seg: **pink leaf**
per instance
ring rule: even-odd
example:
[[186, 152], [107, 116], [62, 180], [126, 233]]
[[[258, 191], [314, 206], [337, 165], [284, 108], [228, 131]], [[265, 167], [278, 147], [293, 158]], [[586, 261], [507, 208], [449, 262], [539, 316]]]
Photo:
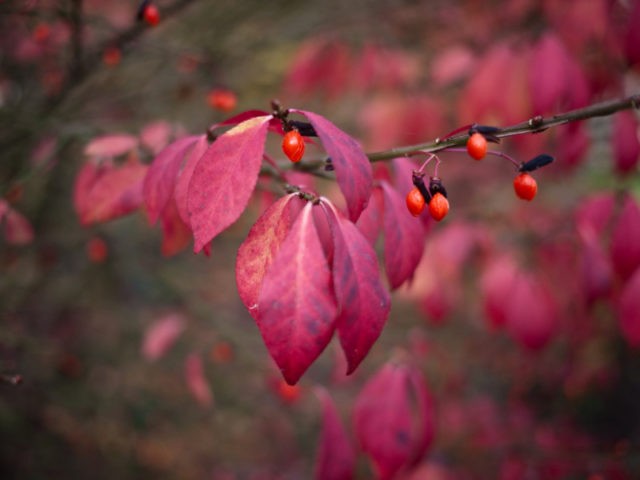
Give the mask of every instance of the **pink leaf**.
[[581, 204], [576, 213], [576, 224], [578, 229], [590, 229], [596, 232], [601, 232], [605, 230], [609, 224], [612, 216], [615, 204], [615, 198], [610, 192], [606, 192], [589, 196], [581, 202]]
[[171, 313], [155, 321], [151, 326], [146, 329], [142, 347], [142, 354], [147, 360], [154, 361], [164, 356], [175, 342], [184, 329], [185, 320], [183, 316], [176, 313]]
[[298, 110], [291, 110], [305, 116], [314, 127], [326, 151], [330, 157], [335, 171], [337, 183], [346, 200], [350, 219], [355, 222], [368, 203], [373, 183], [373, 175], [370, 162], [357, 141], [348, 135], [322, 116], [310, 112]]
[[209, 143], [206, 135], [202, 135], [197, 141], [187, 155], [182, 169], [178, 175], [174, 190], [174, 196], [179, 214], [185, 224], [190, 225], [187, 200], [190, 181], [196, 166], [199, 160], [209, 147]]
[[116, 167], [110, 166], [94, 171], [96, 175], [91, 182], [89, 169], [87, 174], [78, 179], [85, 187], [89, 186], [88, 190], [83, 193], [81, 188], [76, 185], [77, 199], [76, 207], [83, 225], [104, 222], [123, 216], [139, 208], [142, 202], [142, 184], [148, 167], [137, 163], [131, 163]]
[[203, 364], [201, 357], [195, 353], [191, 353], [185, 360], [185, 377], [188, 389], [199, 404], [204, 407], [210, 407], [213, 403], [213, 395], [208, 382], [205, 376]]
[[630, 194], [625, 198], [623, 206], [613, 230], [611, 240], [611, 257], [614, 269], [624, 280], [628, 279], [640, 265], [640, 242], [637, 241], [640, 236], [640, 209], [634, 198]]
[[269, 207], [260, 217], [251, 229], [247, 237], [238, 250], [236, 262], [236, 282], [239, 295], [245, 306], [254, 319], [258, 319], [258, 299], [264, 278], [303, 205], [303, 201], [295, 194], [290, 194], [280, 199]]
[[359, 229], [372, 246], [375, 246], [376, 241], [382, 228], [383, 210], [383, 201], [381, 189], [374, 186], [369, 203], [358, 219], [356, 224]]
[[144, 201], [151, 225], [159, 219], [161, 213], [173, 196], [178, 174], [182, 165], [186, 153], [191, 146], [198, 140], [198, 136], [189, 136], [178, 140], [172, 143], [162, 150], [154, 159], [149, 168], [144, 181], [143, 190]]
[[322, 429], [316, 462], [314, 478], [318, 480], [350, 480], [354, 478], [355, 464], [355, 452], [342, 423], [336, 406], [325, 388], [316, 388], [316, 394], [322, 405]]
[[34, 235], [33, 229], [30, 222], [20, 213], [15, 210], [4, 200], [0, 198], [0, 226], [4, 226], [4, 236], [7, 243], [15, 245], [25, 245], [33, 241]]
[[167, 121], [160, 120], [146, 125], [141, 131], [139, 136], [141, 143], [155, 154], [157, 154], [168, 145], [170, 137], [171, 137], [172, 129], [171, 125]]
[[486, 267], [480, 279], [480, 289], [483, 296], [483, 303], [485, 315], [488, 326], [492, 329], [500, 329], [507, 323], [506, 308], [511, 292], [514, 279], [517, 273], [517, 266], [514, 259], [509, 255], [506, 254], [500, 257], [493, 258]]
[[209, 130], [213, 130], [219, 127], [229, 125], [235, 125], [257, 117], [268, 116], [268, 112], [260, 110], [250, 110], [241, 112], [233, 116], [215, 124], [210, 127]]
[[407, 210], [404, 198], [386, 182], [381, 182], [384, 199], [384, 260], [386, 273], [392, 289], [396, 289], [412, 276], [422, 256], [424, 243], [424, 228], [421, 222], [417, 221]]
[[192, 232], [188, 225], [186, 225], [180, 217], [174, 200], [172, 199], [164, 209], [161, 216], [161, 222], [163, 234], [163, 238], [161, 250], [163, 255], [167, 257], [174, 255], [184, 249], [190, 242], [192, 238]]
[[640, 269], [637, 269], [626, 284], [623, 289], [619, 299], [618, 306], [619, 320], [620, 326], [623, 336], [629, 345], [635, 348], [640, 347]]
[[638, 28], [638, 24], [640, 24], [640, 3], [636, 0], [633, 4], [632, 9], [627, 18], [627, 22], [626, 31], [624, 37], [624, 50], [626, 58], [630, 65], [636, 65], [640, 64], [640, 31]]
[[200, 159], [194, 170], [189, 186], [187, 201], [191, 227], [194, 233], [195, 241], [194, 251], [198, 252], [217, 235], [237, 220], [246, 207], [256, 184], [261, 165], [268, 125], [273, 116], [260, 116], [243, 122], [216, 139]]
[[95, 138], [85, 146], [84, 153], [89, 156], [96, 157], [113, 157], [121, 155], [130, 151], [137, 147], [138, 143], [138, 139], [135, 136], [127, 134], [116, 134], [97, 137]]
[[326, 347], [334, 331], [337, 312], [331, 282], [331, 274], [313, 220], [312, 203], [307, 203], [297, 218], [265, 276], [258, 302], [259, 314], [257, 323], [269, 352], [281, 370], [286, 381], [290, 384], [295, 384], [307, 369]]
[[634, 113], [630, 111], [618, 112], [614, 117], [613, 128], [613, 151], [616, 171], [623, 174], [635, 171], [640, 159], [639, 125]]
[[376, 254], [371, 245], [354, 224], [342, 216], [329, 201], [323, 200], [322, 204], [325, 208], [332, 232], [334, 248], [332, 268], [335, 293], [339, 311], [337, 326], [341, 344], [348, 362], [347, 374], [351, 374], [365, 357], [381, 333], [390, 310], [390, 297], [380, 280], [380, 276]]
[[583, 247], [580, 256], [580, 270], [582, 282], [582, 288], [587, 304], [590, 305], [600, 298], [605, 297], [609, 294], [613, 284], [613, 271], [610, 260], [597, 238], [595, 231], [589, 228], [581, 228], [579, 232]]
[[558, 37], [552, 33], [547, 33], [534, 48], [529, 70], [529, 81], [534, 110], [534, 114], [545, 114], [556, 110], [559, 104], [565, 100], [566, 93], [570, 91], [567, 82], [568, 71], [567, 65], [573, 62], [566, 49]]
[[371, 378], [357, 397], [354, 409], [354, 426], [356, 435], [363, 450], [372, 460], [377, 478], [387, 480], [392, 478], [403, 469], [410, 467], [417, 462], [429, 446], [433, 433], [433, 412], [429, 411], [430, 403], [423, 380], [416, 378], [419, 374], [406, 365], [388, 363]]

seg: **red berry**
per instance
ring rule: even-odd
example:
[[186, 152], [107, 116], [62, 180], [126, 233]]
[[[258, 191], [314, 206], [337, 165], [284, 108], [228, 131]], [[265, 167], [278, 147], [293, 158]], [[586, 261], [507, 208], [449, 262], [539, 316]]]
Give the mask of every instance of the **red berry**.
[[86, 243], [86, 249], [87, 255], [89, 259], [92, 263], [101, 263], [105, 261], [108, 255], [108, 248], [106, 242], [102, 238], [98, 237], [93, 237]]
[[207, 98], [207, 102], [211, 108], [219, 110], [223, 112], [229, 112], [235, 109], [237, 102], [237, 98], [234, 92], [230, 90], [226, 89], [213, 89], [208, 93]]
[[111, 67], [119, 64], [121, 60], [122, 56], [120, 49], [116, 47], [108, 47], [103, 51], [103, 55], [102, 59], [104, 64]]
[[439, 221], [443, 219], [448, 213], [449, 209], [449, 203], [446, 197], [440, 193], [436, 193], [432, 198], [429, 204], [429, 212], [431, 216], [434, 220]]
[[295, 163], [300, 161], [303, 156], [305, 149], [305, 145], [304, 140], [300, 133], [296, 130], [291, 130], [285, 134], [283, 138], [282, 147], [283, 151], [291, 161]]
[[156, 26], [160, 21], [160, 16], [158, 8], [153, 4], [148, 4], [144, 10], [143, 17], [146, 23], [151, 26]]
[[425, 207], [425, 200], [418, 188], [414, 187], [406, 196], [406, 204], [409, 211], [413, 216], [419, 216], [423, 211]]
[[524, 200], [531, 201], [535, 196], [537, 192], [537, 182], [532, 176], [527, 173], [521, 173], [515, 177], [513, 184], [515, 192], [518, 197]]
[[480, 160], [485, 157], [487, 150], [487, 141], [483, 135], [477, 132], [470, 136], [468, 140], [466, 145], [468, 154], [475, 160]]

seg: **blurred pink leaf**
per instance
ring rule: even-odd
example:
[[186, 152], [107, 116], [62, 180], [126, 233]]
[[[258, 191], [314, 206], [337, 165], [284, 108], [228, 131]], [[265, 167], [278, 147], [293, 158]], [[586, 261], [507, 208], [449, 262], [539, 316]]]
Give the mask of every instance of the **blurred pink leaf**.
[[314, 478], [318, 480], [350, 480], [354, 478], [355, 468], [355, 452], [345, 430], [336, 407], [328, 392], [323, 388], [318, 387], [315, 394], [321, 402], [322, 410], [322, 427], [315, 467]]
[[268, 126], [273, 116], [261, 116], [244, 121], [216, 139], [198, 161], [190, 181], [187, 200], [190, 224], [194, 234], [195, 242], [194, 252], [198, 252], [217, 235], [237, 220], [245, 209], [255, 187], [261, 166]]
[[190, 353], [185, 361], [185, 377], [188, 389], [199, 404], [203, 407], [208, 407], [212, 405], [214, 399], [212, 391], [208, 382], [205, 376], [203, 364], [201, 357], [195, 353]]
[[172, 347], [177, 339], [183, 331], [185, 326], [185, 320], [183, 316], [177, 313], [172, 313], [162, 317], [157, 320], [146, 329], [142, 346], [142, 354], [147, 360], [154, 361], [165, 355], [168, 350]]
[[611, 241], [611, 257], [615, 272], [626, 280], [633, 274], [640, 264], [640, 242], [637, 241], [640, 237], [640, 209], [633, 196], [627, 195], [624, 201], [623, 205], [612, 232]]
[[4, 200], [0, 198], [0, 226], [2, 226], [4, 230], [4, 236], [7, 243], [15, 245], [24, 245], [32, 242], [34, 237], [33, 227], [29, 221], [20, 213], [14, 209]]
[[629, 345], [635, 348], [640, 347], [640, 269], [637, 269], [625, 285], [621, 293], [618, 303], [619, 322], [623, 336]]
[[615, 204], [615, 199], [613, 194], [609, 192], [593, 194], [582, 200], [581, 204], [578, 208], [575, 215], [576, 219], [576, 224], [578, 229], [590, 229], [596, 232], [601, 232], [605, 230], [609, 224], [612, 216]]
[[581, 164], [585, 158], [589, 148], [591, 139], [588, 133], [584, 123], [578, 122], [557, 127], [558, 140], [557, 138], [558, 150], [557, 158], [560, 164], [570, 168], [575, 167]]
[[239, 248], [236, 261], [236, 283], [240, 298], [254, 319], [258, 319], [259, 309], [258, 299], [264, 278], [281, 247], [304, 203], [296, 194], [289, 194], [275, 202], [260, 216]]
[[358, 142], [322, 116], [310, 112], [298, 110], [291, 110], [306, 117], [313, 126], [332, 162], [340, 189], [346, 200], [349, 218], [355, 222], [368, 203], [372, 188], [373, 176], [371, 165], [364, 152]]
[[143, 145], [156, 155], [168, 145], [173, 129], [170, 123], [164, 120], [160, 120], [148, 124], [143, 127], [139, 135], [140, 141]]
[[386, 182], [381, 182], [384, 201], [384, 217], [383, 221], [384, 235], [384, 261], [386, 273], [393, 291], [413, 276], [415, 270], [422, 256], [423, 251], [425, 234], [423, 225], [408, 212], [404, 198]]
[[301, 211], [283, 242], [264, 278], [258, 301], [259, 309], [257, 323], [269, 352], [279, 367], [286, 381], [293, 385], [327, 346], [334, 331], [337, 312], [333, 292], [330, 270], [317, 233], [312, 214], [313, 204], [309, 202]]
[[626, 58], [630, 65], [636, 65], [640, 64], [640, 29], [637, 28], [640, 23], [640, 2], [636, 0], [632, 4], [630, 13], [627, 19], [626, 30], [624, 37], [624, 50]]
[[630, 111], [623, 111], [614, 115], [613, 128], [613, 136], [612, 140], [613, 154], [615, 168], [618, 173], [625, 174], [635, 171], [640, 159], [640, 144], [639, 135], [640, 131], [638, 122], [634, 112]]
[[187, 152], [198, 140], [199, 136], [189, 136], [175, 141], [162, 150], [154, 159], [149, 168], [144, 181], [143, 189], [143, 193], [146, 210], [149, 216], [150, 223], [153, 224], [158, 220], [163, 210], [173, 197], [177, 178], [184, 161]]
[[582, 249], [580, 253], [580, 268], [582, 288], [587, 304], [590, 305], [599, 299], [607, 296], [611, 290], [613, 283], [613, 271], [610, 259], [602, 246], [598, 240], [595, 231], [589, 228], [584, 228], [578, 231], [582, 244]]
[[430, 444], [433, 433], [433, 411], [428, 411], [430, 404], [424, 382], [419, 373], [408, 366], [389, 362], [368, 381], [357, 397], [353, 412], [355, 432], [362, 449], [370, 458], [374, 466], [376, 478], [386, 480], [394, 478], [401, 470], [412, 467], [424, 454]]
[[529, 82], [533, 105], [533, 114], [544, 114], [556, 111], [564, 101], [571, 87], [567, 82], [568, 72], [568, 65], [574, 61], [559, 38], [553, 33], [546, 33], [534, 47], [529, 70]]
[[468, 75], [474, 66], [476, 61], [474, 53], [468, 48], [462, 45], [454, 45], [441, 50], [432, 61], [431, 74], [435, 84], [439, 87], [444, 87], [462, 79]]
[[115, 157], [121, 155], [130, 151], [137, 147], [138, 143], [137, 137], [127, 134], [114, 134], [110, 135], [106, 135], [94, 138], [85, 146], [84, 153], [89, 156], [96, 157]]
[[101, 166], [97, 166], [88, 161], [77, 175], [74, 192], [74, 198], [76, 210], [83, 225], [104, 222], [123, 216], [139, 208], [142, 202], [142, 184], [147, 171], [147, 166], [137, 163], [128, 163], [117, 167], [110, 164]]
[[341, 344], [348, 362], [347, 374], [352, 373], [366, 356], [373, 345], [380, 335], [385, 324], [391, 306], [389, 294], [381, 283], [376, 254], [371, 245], [354, 224], [342, 216], [329, 201], [323, 200], [322, 205], [325, 209], [332, 233], [334, 249], [332, 268], [334, 289], [339, 312], [337, 327]]
[[510, 297], [514, 279], [517, 273], [517, 266], [514, 259], [509, 255], [505, 254], [497, 257], [493, 257], [485, 268], [480, 279], [480, 288], [483, 298], [483, 306], [487, 323], [491, 329], [499, 329], [505, 326], [507, 321], [506, 312], [507, 299]]

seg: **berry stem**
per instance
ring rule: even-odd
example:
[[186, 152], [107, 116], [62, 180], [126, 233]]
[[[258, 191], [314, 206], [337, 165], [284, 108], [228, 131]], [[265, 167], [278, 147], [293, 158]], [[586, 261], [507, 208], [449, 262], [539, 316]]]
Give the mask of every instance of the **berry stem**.
[[[518, 170], [521, 164], [515, 160], [515, 159], [501, 151], [487, 150], [486, 154], [500, 157], [509, 160]], [[466, 155], [467, 151], [465, 148], [460, 148], [454, 147], [456, 148], [450, 148], [446, 150], [448, 152], [465, 153]]]

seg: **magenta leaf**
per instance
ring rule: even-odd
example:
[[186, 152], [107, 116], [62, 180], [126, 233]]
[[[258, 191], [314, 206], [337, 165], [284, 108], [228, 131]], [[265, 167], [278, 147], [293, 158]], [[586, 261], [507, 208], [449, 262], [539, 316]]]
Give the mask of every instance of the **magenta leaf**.
[[404, 198], [386, 182], [381, 182], [384, 200], [384, 260], [386, 273], [392, 289], [396, 289], [412, 276], [422, 256], [424, 248], [424, 228], [421, 222], [416, 221], [407, 210]]
[[638, 131], [639, 127], [638, 122], [634, 113], [630, 111], [618, 112], [614, 117], [612, 144], [616, 170], [620, 173], [628, 173], [635, 170], [640, 159], [640, 141], [638, 137]]
[[375, 245], [377, 239], [381, 229], [382, 229], [383, 207], [383, 201], [381, 189], [378, 187], [374, 187], [372, 191], [369, 203], [358, 219], [356, 224], [359, 229], [367, 239], [371, 245]]
[[413, 376], [419, 374], [408, 366], [389, 362], [381, 370], [372, 377], [357, 397], [354, 409], [354, 424], [355, 432], [362, 449], [371, 459], [378, 479], [387, 480], [394, 478], [401, 470], [413, 466], [422, 456], [430, 444], [433, 433], [432, 420], [433, 413], [426, 409], [431, 406], [424, 386]]
[[281, 246], [264, 278], [258, 301], [259, 313], [257, 323], [269, 352], [279, 367], [287, 383], [293, 385], [327, 346], [334, 331], [337, 313], [331, 281], [331, 273], [313, 220], [312, 203], [307, 203], [298, 216], [290, 231]]
[[512, 285], [518, 269], [514, 259], [508, 253], [501, 256], [495, 257], [488, 262], [480, 279], [480, 290], [483, 297], [483, 307], [487, 324], [490, 329], [500, 329], [504, 327], [507, 321], [506, 314], [506, 307], [511, 294]]
[[313, 126], [331, 160], [335, 171], [337, 183], [346, 200], [349, 217], [352, 221], [356, 221], [368, 203], [373, 183], [373, 175], [371, 165], [366, 155], [357, 141], [348, 135], [322, 116], [310, 112], [298, 110], [290, 110], [305, 116]]
[[201, 135], [187, 155], [181, 171], [179, 172], [174, 191], [174, 196], [178, 212], [181, 218], [185, 224], [190, 225], [187, 200], [190, 181], [196, 166], [199, 160], [209, 147], [209, 143], [206, 135]]
[[262, 159], [268, 126], [272, 116], [262, 116], [246, 120], [217, 138], [205, 152], [196, 166], [189, 185], [187, 200], [190, 224], [194, 234], [195, 242], [194, 252], [198, 252], [217, 235], [236, 221], [245, 209], [256, 185]]
[[168, 145], [172, 130], [172, 126], [166, 121], [160, 120], [148, 124], [142, 129], [139, 135], [140, 141], [142, 145], [150, 150], [156, 155], [164, 148]]
[[93, 157], [113, 157], [121, 155], [130, 151], [137, 147], [138, 143], [138, 140], [135, 136], [127, 134], [114, 134], [112, 135], [106, 135], [95, 138], [86, 145], [84, 151], [85, 155]]
[[197, 141], [198, 136], [189, 136], [178, 140], [165, 147], [155, 158], [150, 166], [144, 181], [143, 190], [143, 196], [150, 223], [154, 224], [160, 216], [162, 211], [173, 197], [177, 177], [184, 160], [185, 154], [190, 147]]
[[640, 269], [637, 269], [626, 284], [623, 289], [618, 302], [619, 323], [623, 336], [629, 345], [635, 348], [640, 347]]
[[615, 271], [625, 280], [629, 278], [640, 265], [640, 242], [637, 241], [640, 236], [640, 208], [632, 196], [628, 195], [625, 200], [618, 218], [613, 230], [611, 240], [611, 258]]
[[390, 310], [390, 297], [380, 280], [380, 274], [376, 254], [372, 246], [354, 224], [339, 213], [331, 203], [323, 198], [322, 204], [326, 212], [332, 232], [334, 251], [332, 265], [334, 289], [339, 311], [337, 326], [341, 344], [348, 363], [347, 374], [351, 374], [365, 357], [381, 333]]
[[236, 282], [240, 298], [254, 319], [258, 319], [258, 300], [264, 277], [271, 265], [281, 246], [303, 205], [303, 201], [294, 193], [281, 198], [267, 209], [254, 224], [245, 240], [239, 248], [236, 261]]
[[191, 228], [185, 224], [179, 215], [174, 199], [171, 199], [168, 204], [163, 210], [161, 216], [161, 222], [163, 237], [161, 250], [163, 255], [167, 257], [174, 255], [184, 249], [190, 242], [192, 238]]
[[568, 66], [573, 60], [560, 40], [554, 33], [547, 33], [534, 48], [529, 71], [529, 81], [534, 113], [539, 114], [548, 113], [557, 109], [559, 103], [563, 102], [570, 89], [567, 83], [568, 71]]
[[316, 388], [316, 394], [322, 405], [322, 429], [316, 462], [314, 478], [318, 480], [350, 480], [354, 478], [355, 464], [355, 451], [341, 421], [336, 407], [328, 392], [323, 388]]
[[582, 250], [580, 256], [580, 265], [581, 283], [582, 289], [587, 305], [592, 305], [595, 301], [608, 295], [613, 285], [613, 271], [610, 259], [598, 239], [594, 230], [588, 227], [584, 227], [578, 231], [582, 244]]

